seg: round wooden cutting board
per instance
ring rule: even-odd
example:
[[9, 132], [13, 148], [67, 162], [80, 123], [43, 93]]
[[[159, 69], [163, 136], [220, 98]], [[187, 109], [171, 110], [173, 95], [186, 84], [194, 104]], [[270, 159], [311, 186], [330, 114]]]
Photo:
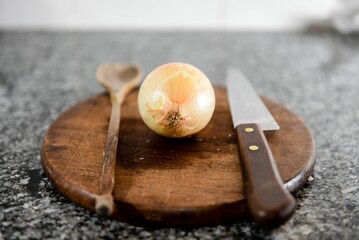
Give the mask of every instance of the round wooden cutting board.
[[[116, 204], [113, 218], [139, 225], [176, 226], [190, 226], [223, 223], [241, 218], [246, 212], [247, 208], [244, 195], [242, 175], [236, 140], [228, 104], [225, 88], [216, 87], [216, 109], [212, 119], [206, 128], [190, 138], [180, 139], [171, 139], [159, 136], [150, 130], [141, 120], [137, 107], [137, 89], [127, 97], [122, 109], [119, 141], [116, 170], [116, 181], [114, 195]], [[108, 124], [111, 108], [108, 94], [102, 94], [79, 103], [60, 115], [49, 128], [44, 138], [42, 149], [42, 164], [47, 175], [57, 189], [65, 196], [86, 209], [94, 212], [95, 198], [99, 191], [99, 184]], [[299, 190], [304, 184], [312, 172], [315, 162], [315, 144], [310, 131], [299, 117], [281, 105], [266, 98], [262, 98], [281, 127], [279, 131], [265, 132], [266, 136], [278, 166], [280, 174], [288, 189], [292, 192]]]

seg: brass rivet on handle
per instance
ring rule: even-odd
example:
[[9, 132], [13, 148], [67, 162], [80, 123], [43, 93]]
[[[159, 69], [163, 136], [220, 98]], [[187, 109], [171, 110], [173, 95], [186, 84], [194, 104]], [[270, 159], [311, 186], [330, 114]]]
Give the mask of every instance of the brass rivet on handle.
[[244, 129], [246, 133], [247, 132], [253, 132], [255, 130], [253, 128], [249, 127], [248, 127]]
[[254, 151], [258, 150], [260, 148], [256, 145], [251, 145], [250, 147], [249, 145], [249, 150]]

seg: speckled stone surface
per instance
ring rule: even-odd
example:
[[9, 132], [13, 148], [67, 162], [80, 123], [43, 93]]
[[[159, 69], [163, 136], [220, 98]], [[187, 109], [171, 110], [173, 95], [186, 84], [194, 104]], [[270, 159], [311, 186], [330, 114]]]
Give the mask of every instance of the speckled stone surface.
[[[332, 33], [155, 33], [148, 32], [92, 33], [65, 33], [0, 32], [0, 233], [0, 239], [99, 239], [103, 238], [132, 239], [249, 239], [253, 238], [274, 239], [356, 239], [359, 235], [359, 36], [342, 36]], [[214, 83], [223, 85], [226, 67], [230, 65], [240, 67], [260, 93], [284, 104], [303, 118], [314, 134], [317, 144], [317, 161], [314, 177], [297, 195], [297, 211], [290, 221], [275, 230], [263, 229], [247, 219], [224, 225], [191, 229], [155, 229], [134, 226], [112, 220], [100, 218], [75, 205], [58, 193], [43, 173], [40, 162], [40, 148], [44, 132], [52, 121], [62, 112], [78, 101], [99, 93], [103, 90], [95, 81], [94, 73], [97, 65], [108, 60], [140, 64], [146, 73], [161, 64], [173, 61], [181, 61], [191, 63], [203, 70]]]

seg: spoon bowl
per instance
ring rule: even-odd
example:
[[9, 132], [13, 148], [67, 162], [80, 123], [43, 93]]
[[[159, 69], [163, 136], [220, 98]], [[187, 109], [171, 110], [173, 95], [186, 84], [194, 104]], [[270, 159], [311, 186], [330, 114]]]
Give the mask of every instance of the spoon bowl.
[[125, 95], [128, 93], [127, 91], [132, 89], [134, 87], [139, 83], [141, 79], [141, 75], [139, 67], [132, 65], [128, 65], [128, 66], [117, 63], [107, 63], [99, 66], [96, 73], [96, 77], [98, 81], [107, 91], [111, 95], [116, 94], [118, 95], [122, 90], [126, 93], [122, 93]]

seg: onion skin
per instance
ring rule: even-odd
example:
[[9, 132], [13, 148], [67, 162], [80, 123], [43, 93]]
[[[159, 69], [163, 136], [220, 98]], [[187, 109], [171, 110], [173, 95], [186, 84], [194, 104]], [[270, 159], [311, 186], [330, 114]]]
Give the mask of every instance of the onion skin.
[[212, 118], [215, 106], [215, 96], [213, 87], [208, 78], [197, 68], [189, 64], [183, 63], [169, 63], [160, 66], [151, 72], [144, 80], [140, 88], [138, 98], [138, 104], [140, 115], [147, 126], [155, 132], [163, 136], [175, 138], [179, 138], [193, 135], [204, 128]]

